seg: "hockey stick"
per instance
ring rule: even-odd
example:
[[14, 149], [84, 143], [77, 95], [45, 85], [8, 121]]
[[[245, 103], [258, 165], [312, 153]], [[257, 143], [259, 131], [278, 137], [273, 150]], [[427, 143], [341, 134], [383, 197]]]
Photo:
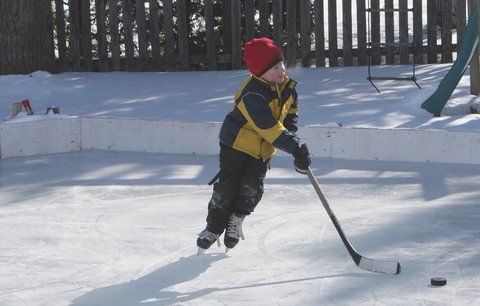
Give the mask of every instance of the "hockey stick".
[[347, 239], [336, 217], [330, 207], [326, 199], [321, 191], [318, 183], [310, 168], [308, 168], [307, 173], [309, 179], [320, 199], [335, 227], [350, 255], [357, 266], [362, 269], [367, 271], [380, 273], [397, 274], [401, 273], [401, 267], [399, 262], [393, 261], [377, 260], [368, 258], [361, 255], [356, 251]]

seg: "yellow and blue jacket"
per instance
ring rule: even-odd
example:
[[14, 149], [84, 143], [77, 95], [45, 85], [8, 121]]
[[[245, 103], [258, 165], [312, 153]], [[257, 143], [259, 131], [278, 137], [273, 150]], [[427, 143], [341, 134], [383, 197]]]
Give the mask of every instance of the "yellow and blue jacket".
[[297, 83], [287, 77], [283, 84], [273, 85], [252, 75], [245, 80], [235, 96], [234, 107], [232, 111], [227, 114], [220, 131], [220, 142], [225, 145], [248, 154], [258, 159], [268, 160], [275, 152], [275, 147], [291, 154], [294, 149], [299, 146], [299, 140], [296, 135], [297, 128], [296, 124], [298, 116], [297, 95], [295, 88]]

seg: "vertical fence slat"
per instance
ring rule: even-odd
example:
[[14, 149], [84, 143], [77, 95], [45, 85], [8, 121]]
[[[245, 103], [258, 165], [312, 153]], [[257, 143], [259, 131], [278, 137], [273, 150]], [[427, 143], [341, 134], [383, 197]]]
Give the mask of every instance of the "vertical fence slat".
[[427, 1], [427, 30], [428, 52], [428, 63], [437, 63], [437, 12], [436, 14], [437, 8], [436, 1]]
[[119, 27], [118, 14], [118, 0], [108, 0], [109, 8], [109, 23], [111, 42], [110, 48], [111, 52], [112, 62], [112, 71], [118, 71], [121, 69], [120, 54], [120, 39], [118, 25]]
[[394, 64], [395, 62], [394, 29], [394, 23], [393, 4], [393, 0], [385, 0], [385, 8], [388, 11], [385, 11], [385, 27], [386, 57], [386, 64]]
[[90, 0], [81, 0], [81, 33], [82, 50], [83, 62], [83, 69], [90, 72], [93, 68], [92, 59], [92, 40], [91, 25]]
[[272, 1], [273, 21], [273, 39], [276, 44], [280, 46], [284, 45], [283, 44], [282, 42], [283, 40], [283, 17], [282, 0], [274, 0]]
[[96, 8], [97, 33], [98, 50], [99, 58], [99, 71], [108, 71], [109, 68], [108, 59], [107, 45], [105, 19], [105, 0], [95, 0]]
[[259, 0], [259, 4], [260, 22], [260, 36], [264, 37], [262, 36], [268, 37], [269, 35], [269, 27], [270, 29], [269, 23], [269, 19], [270, 15], [269, 10], [268, 0]]
[[[370, 51], [373, 64], [382, 64], [382, 51], [387, 65], [397, 62], [396, 47], [399, 51], [398, 61], [402, 64], [409, 64], [412, 49], [415, 53], [414, 63], [422, 63], [425, 49], [429, 63], [436, 63], [440, 53], [442, 62], [452, 62], [452, 54], [460, 45], [464, 35], [467, 11], [465, 0], [436, 1], [413, 0], [413, 14], [404, 10], [409, 9], [407, 1], [381, 0], [342, 0], [342, 14], [338, 15], [339, 0], [303, 0], [297, 1], [271, 0], [248, 0], [242, 1], [222, 0], [204, 0], [206, 41], [205, 48], [206, 56], [199, 57], [207, 69], [218, 69], [217, 52], [222, 51], [233, 68], [241, 67], [241, 45], [256, 36], [255, 17], [260, 26], [256, 34], [272, 37], [278, 45], [285, 45], [288, 66], [295, 65], [301, 53], [302, 59], [310, 59], [314, 54], [311, 50], [312, 29], [315, 37], [315, 64], [319, 67], [325, 66], [327, 56], [331, 67], [339, 66], [339, 58], [344, 66], [356, 64], [365, 65]], [[140, 68], [145, 70], [151, 63], [151, 69], [158, 70], [166, 68], [167, 56], [169, 64], [167, 70], [190, 70], [189, 22], [186, 0], [164, 0], [50, 0], [55, 6], [56, 53], [59, 71], [66, 71], [70, 63], [73, 70], [93, 71], [92, 56], [98, 57], [99, 70], [108, 72], [110, 59], [114, 70], [120, 70], [122, 51], [120, 41], [125, 42], [125, 69], [137, 70], [132, 18], [137, 21], [138, 49]], [[217, 48], [214, 7], [221, 8], [221, 39]], [[95, 3], [95, 19], [97, 31], [92, 36], [90, 21], [90, 2]], [[342, 18], [342, 51], [338, 50], [338, 18]], [[381, 34], [380, 17], [383, 13], [377, 11], [385, 7], [385, 32]], [[452, 28], [457, 30], [457, 45], [452, 45]], [[409, 37], [409, 24], [413, 16], [413, 42]], [[427, 30], [427, 46], [423, 48], [423, 27]], [[326, 47], [325, 19], [328, 18], [329, 32]], [[396, 13], [390, 10], [398, 2], [399, 8], [397, 25]], [[351, 27], [356, 14], [357, 23], [355, 36]], [[427, 6], [427, 20], [422, 20], [423, 6]], [[441, 29], [441, 46], [437, 42], [437, 29]], [[65, 17], [64, 3], [69, 6], [69, 16]], [[371, 3], [372, 12], [366, 13], [366, 3]], [[162, 56], [162, 46], [168, 46], [164, 51], [165, 61]], [[149, 13], [145, 8], [145, 2], [149, 2]], [[380, 42], [385, 34], [385, 46]], [[123, 27], [119, 29], [121, 15]], [[175, 3], [177, 14], [173, 17]], [[119, 1], [123, 4], [119, 13]], [[92, 38], [96, 38], [96, 44], [92, 44]], [[107, 4], [108, 16], [104, 15]], [[409, 48], [411, 41], [414, 49]], [[367, 46], [367, 40], [373, 44]], [[136, 7], [136, 15], [132, 15]], [[325, 12], [325, 2], [328, 6]], [[356, 6], [356, 12], [351, 11]], [[108, 21], [108, 34], [106, 25]], [[149, 47], [151, 42], [151, 55]]]
[[326, 58], [325, 53], [325, 37], [324, 14], [324, 9], [323, 0], [314, 0], [315, 24], [314, 28], [315, 34], [315, 63], [316, 67], [325, 67], [326, 62], [325, 59]]
[[295, 5], [294, 1], [287, 1], [286, 3], [287, 17], [286, 15], [287, 21], [287, 66], [291, 67], [296, 64], [296, 50], [297, 40], [295, 12]]
[[177, 18], [178, 22], [177, 26], [178, 30], [178, 35], [179, 57], [179, 66], [180, 70], [188, 70], [190, 65], [189, 60], [188, 26], [187, 21], [187, 16], [186, 5], [185, 0], [177, 0]]
[[352, 26], [352, 0], [343, 0], [342, 6], [343, 10], [343, 18], [342, 16], [343, 24], [343, 60], [344, 66], [349, 66], [353, 65], [353, 61]]
[[148, 46], [146, 32], [146, 28], [145, 5], [145, 0], [136, 0], [136, 15], [137, 25], [138, 45], [140, 60], [139, 67], [137, 67], [141, 70], [146, 70], [148, 63]]
[[65, 13], [63, 5], [63, 0], [55, 0], [55, 9], [56, 23], [57, 43], [59, 62], [59, 70], [62, 72], [67, 70], [67, 58], [66, 39], [66, 35], [65, 30], [66, 32], [65, 21]]
[[231, 7], [232, 11], [231, 14], [232, 28], [231, 26], [232, 31], [231, 36], [232, 34], [232, 69], [239, 69], [241, 62], [241, 42], [240, 35], [241, 23], [241, 19], [240, 2], [236, 0], [231, 0]]
[[447, 1], [442, 1], [442, 63], [448, 63], [452, 62], [452, 13], [453, 9], [451, 0]]
[[255, 36], [255, 13], [254, 0], [246, 0], [244, 6], [245, 4], [245, 9], [244, 7], [245, 13], [245, 35], [246, 41], [248, 41], [252, 40]]
[[416, 58], [414, 58], [415, 63], [424, 63], [423, 56], [423, 17], [422, 0], [413, 0], [413, 10], [414, 8], [413, 18], [414, 43]]
[[371, 9], [376, 11], [372, 11], [371, 16], [371, 23], [370, 27], [371, 35], [371, 44], [372, 42], [371, 51], [371, 63], [375, 65], [381, 64], [381, 59], [380, 36], [380, 14], [378, 10], [380, 9], [379, 0], [371, 0]]
[[225, 54], [231, 54], [232, 40], [231, 35], [232, 31], [231, 26], [231, 0], [217, 0], [222, 2], [223, 17], [223, 21], [220, 25], [224, 28], [220, 31], [222, 32], [223, 46], [223, 50]]
[[311, 50], [311, 17], [310, 19], [311, 13], [311, 5], [310, 0], [300, 0], [300, 23], [301, 45], [301, 55], [304, 59]]
[[399, 8], [400, 9], [399, 16], [399, 32], [400, 30], [399, 36], [400, 48], [399, 46], [400, 52], [400, 64], [409, 64], [409, 31], [408, 24], [409, 12], [407, 11], [408, 7], [408, 3], [405, 1], [399, 1]]
[[69, 12], [70, 34], [70, 42], [69, 47], [72, 59], [72, 67], [74, 71], [80, 71], [81, 62], [80, 45], [80, 38], [79, 17], [79, 13], [78, 15], [79, 9], [78, 0], [69, 0]]
[[337, 32], [338, 34], [337, 27], [337, 17], [336, 0], [328, 0], [328, 11], [329, 35], [328, 39], [329, 43], [329, 66], [334, 67], [338, 66], [338, 55]]
[[159, 7], [158, 0], [149, 0], [149, 9], [150, 31], [150, 36], [152, 57], [152, 61], [153, 69], [157, 70], [161, 68], [161, 61], [160, 38], [160, 28]]
[[213, 70], [217, 69], [216, 52], [216, 46], [214, 28], [214, 19], [213, 0], [204, 0], [205, 20], [206, 40], [207, 62], [207, 66], [209, 70]]
[[[55, 52], [54, 29], [54, 20], [53, 13], [52, 0], [44, 0], [43, 3], [44, 9], [47, 29], [46, 34], [48, 37], [48, 54], [44, 51], [47, 57], [44, 62], [44, 70], [51, 72], [58, 72], [55, 62]], [[47, 41], [44, 42], [47, 43]]]
[[164, 43], [166, 70], [171, 71], [176, 69], [175, 48], [176, 44], [174, 38], [173, 13], [173, 7], [172, 0], [163, 0], [164, 26], [165, 43]]
[[366, 7], [365, 0], [356, 0], [357, 8], [357, 35], [358, 57], [358, 65], [367, 65], [367, 35], [366, 30], [367, 26], [366, 17]]
[[135, 66], [134, 61], [134, 54], [133, 31], [132, 23], [131, 8], [131, 0], [122, 0], [122, 7], [123, 13], [122, 15], [123, 19], [124, 33], [125, 55], [125, 70], [129, 71], [133, 71]]
[[[480, 84], [479, 55], [479, 51], [480, 47], [477, 47], [477, 51], [476, 49], [470, 64], [470, 94], [473, 95], [477, 95], [478, 97], [480, 90]], [[468, 3], [468, 16], [470, 16], [471, 10], [472, 12], [474, 6], [477, 5], [477, 10], [480, 6], [480, 0], [469, 0]], [[477, 24], [477, 29], [480, 28], [480, 24]], [[477, 23], [478, 23], [478, 19], [477, 18]]]
[[466, 1], [464, 0], [456, 0], [457, 10], [456, 20], [457, 36], [457, 51], [460, 46], [463, 39], [466, 27]]

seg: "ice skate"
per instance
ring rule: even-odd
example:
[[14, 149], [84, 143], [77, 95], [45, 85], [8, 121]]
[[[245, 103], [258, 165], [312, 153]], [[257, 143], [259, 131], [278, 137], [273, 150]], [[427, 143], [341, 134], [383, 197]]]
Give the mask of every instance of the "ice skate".
[[211, 232], [206, 229], [205, 228], [198, 236], [197, 240], [197, 244], [198, 248], [197, 255], [203, 254], [216, 240], [220, 248], [220, 242], [218, 239], [220, 235]]
[[242, 228], [242, 224], [245, 216], [240, 216], [240, 217], [234, 214], [232, 214], [229, 218], [228, 224], [225, 233], [224, 239], [224, 243], [226, 247], [225, 251], [226, 253], [231, 249], [235, 247], [238, 243], [240, 238], [243, 240], [245, 239], [243, 233]]

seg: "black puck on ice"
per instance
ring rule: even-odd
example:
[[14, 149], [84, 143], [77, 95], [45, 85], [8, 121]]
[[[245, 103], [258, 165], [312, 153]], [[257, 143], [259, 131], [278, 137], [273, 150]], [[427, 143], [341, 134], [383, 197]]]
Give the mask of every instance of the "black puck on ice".
[[443, 286], [447, 284], [447, 280], [446, 278], [438, 277], [433, 277], [435, 278], [431, 278], [431, 285], [436, 286]]

